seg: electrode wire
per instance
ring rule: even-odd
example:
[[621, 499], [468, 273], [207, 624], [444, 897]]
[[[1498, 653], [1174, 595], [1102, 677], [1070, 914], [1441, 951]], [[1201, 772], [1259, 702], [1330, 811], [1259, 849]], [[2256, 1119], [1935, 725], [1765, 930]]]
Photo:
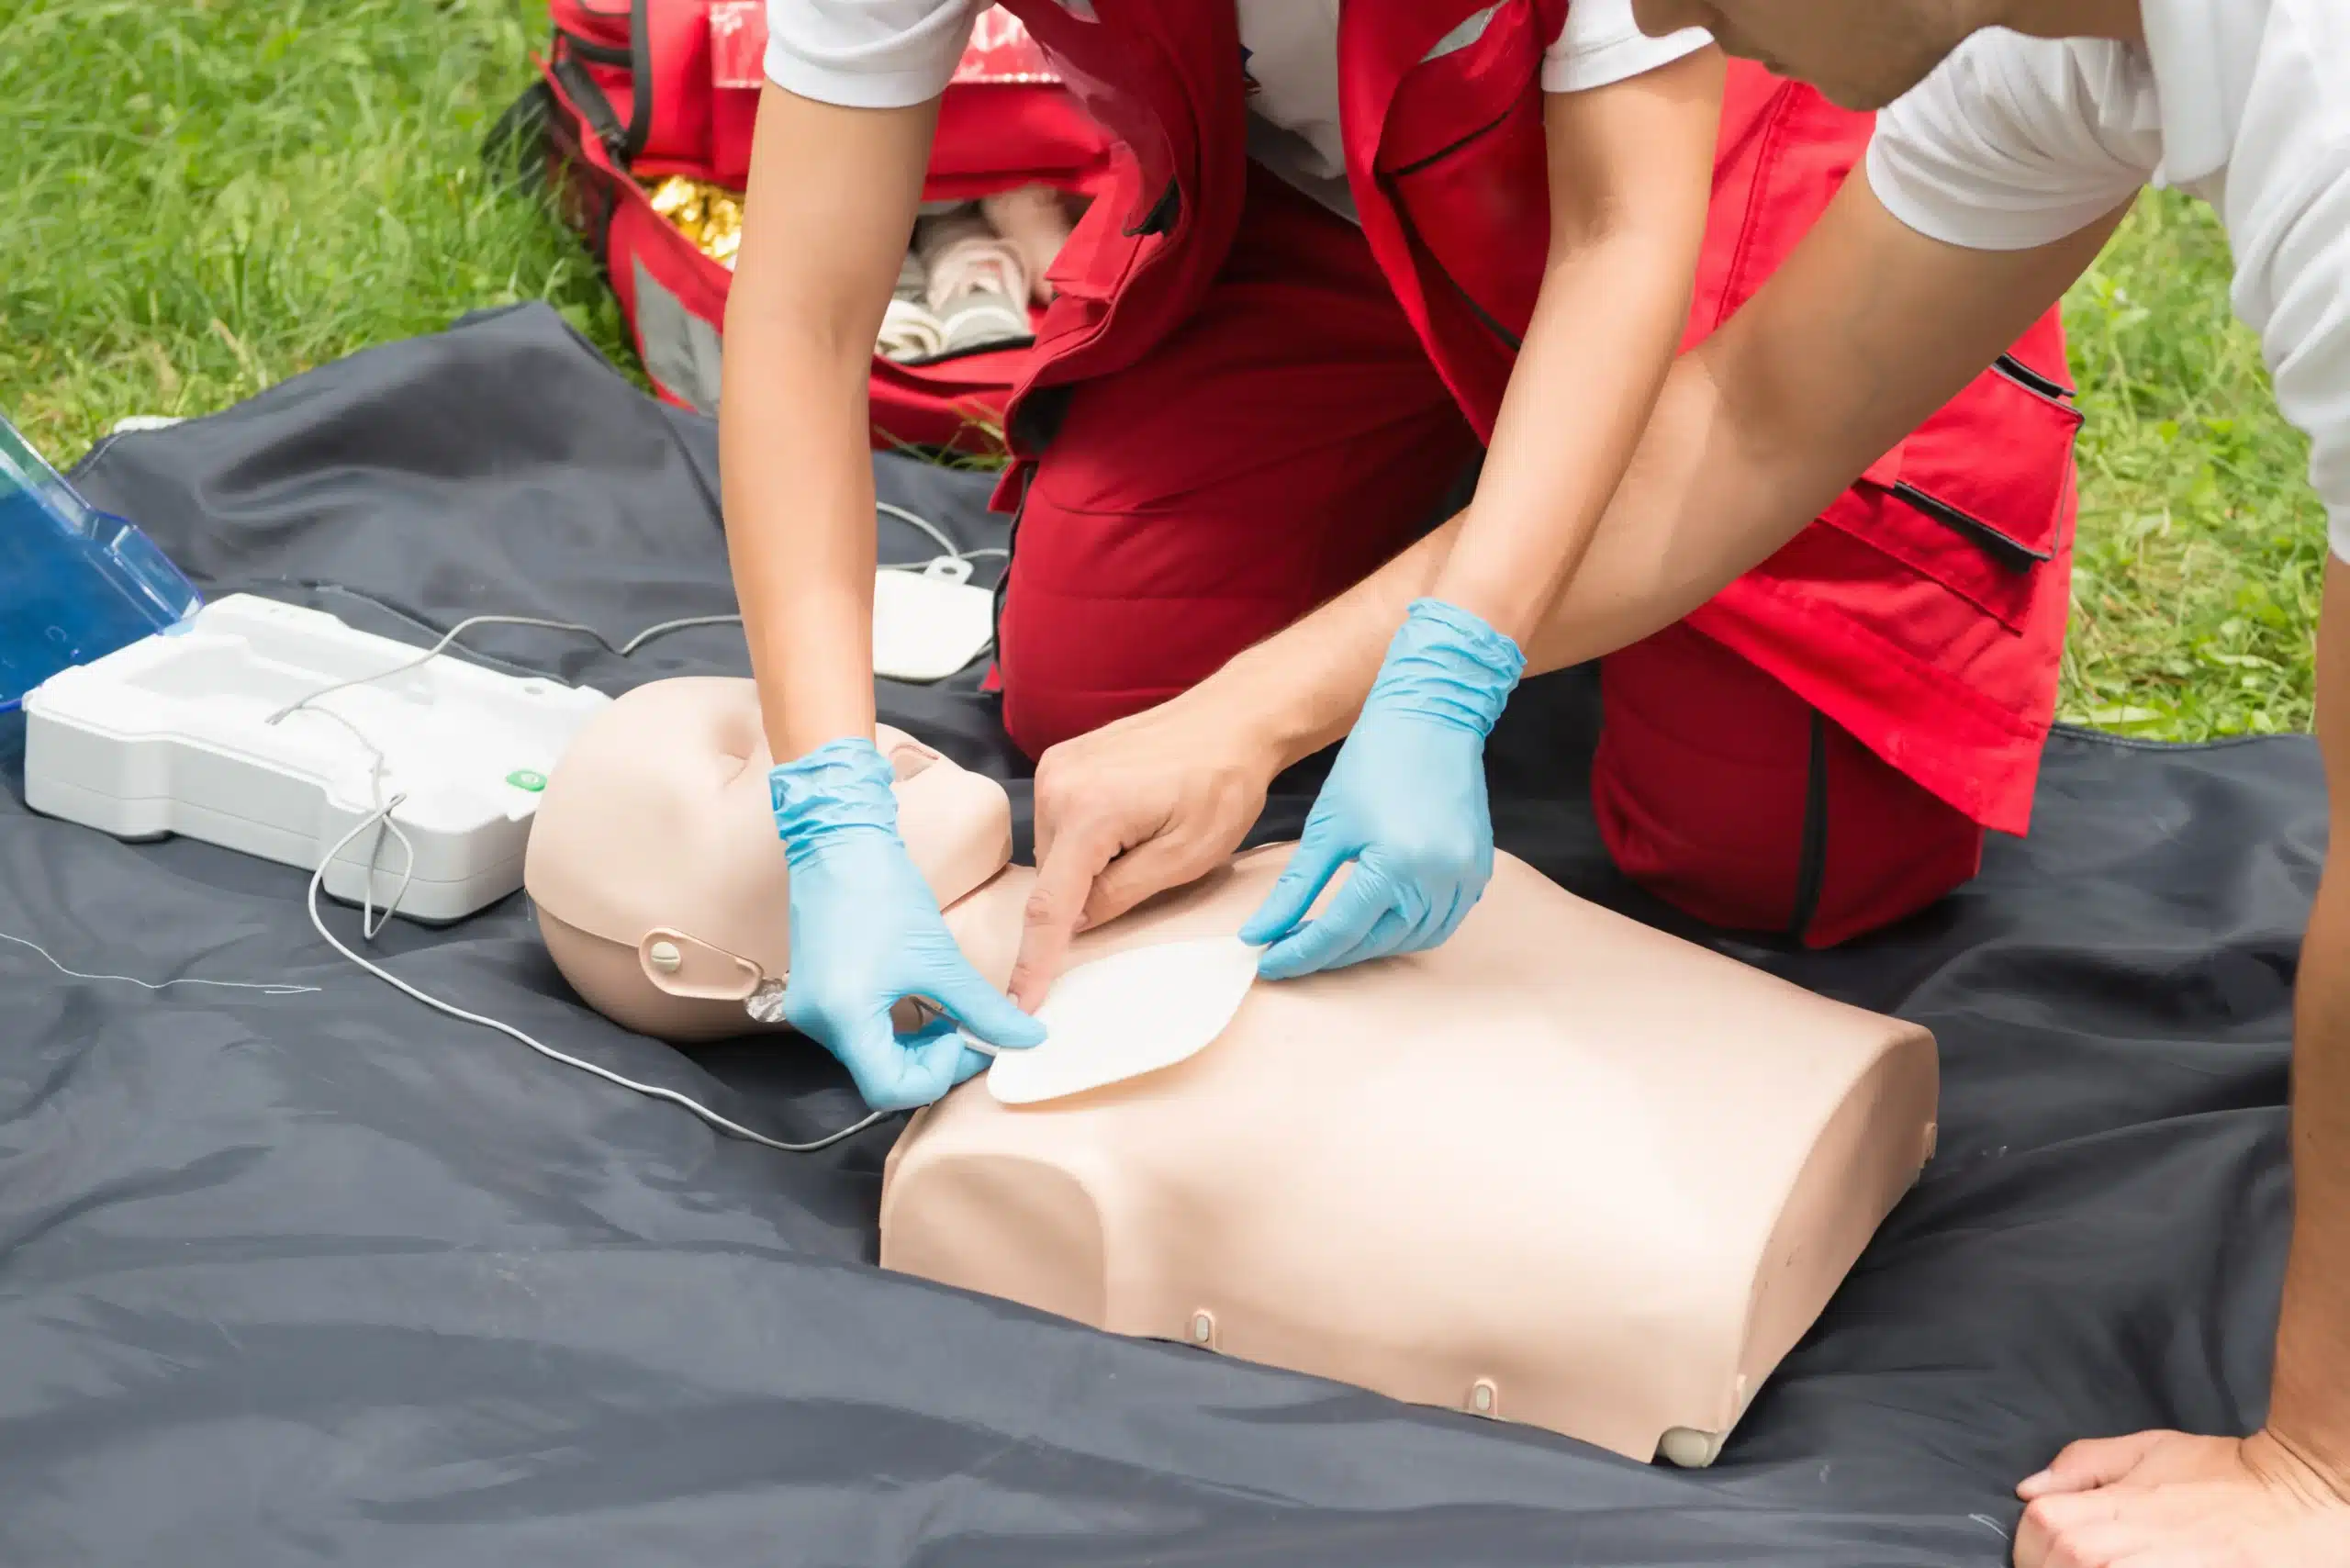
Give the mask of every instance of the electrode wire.
[[[617, 646], [594, 626], [538, 617], [487, 615], [468, 617], [444, 632], [428, 650], [403, 663], [373, 674], [348, 678], [319, 689], [269, 716], [264, 722], [271, 724], [333, 692], [386, 679], [423, 666], [455, 644], [465, 632], [483, 625], [502, 625], [566, 632], [586, 636], [617, 657], [628, 657], [652, 640], [680, 631], [702, 627], [743, 624], [739, 613], [684, 617], [646, 627]], [[962, 549], [941, 527], [910, 510], [877, 500], [876, 510], [913, 526], [938, 546], [942, 554], [929, 562], [915, 564], [885, 564], [883, 569], [925, 573], [940, 560], [969, 561], [984, 557], [1010, 555], [1007, 548], [990, 546]], [[356, 591], [330, 584], [324, 585], [386, 610], [429, 631], [430, 624]]]
[[[266, 722], [273, 724], [297, 712], [314, 713], [339, 722], [370, 754], [372, 811], [327, 852], [313, 873], [306, 893], [306, 906], [315, 930], [341, 956], [419, 1002], [447, 1016], [506, 1035], [544, 1057], [642, 1095], [679, 1106], [717, 1131], [784, 1153], [820, 1152], [899, 1113], [880, 1110], [816, 1140], [801, 1143], [781, 1141], [734, 1122], [678, 1091], [637, 1081], [548, 1046], [516, 1026], [436, 998], [359, 954], [336, 937], [325, 924], [318, 900], [329, 868], [366, 831], [378, 829], [366, 863], [362, 924], [363, 938], [371, 942], [397, 910], [411, 885], [416, 859], [414, 846], [392, 817], [406, 793], [384, 798], [386, 756], [349, 718], [328, 708], [313, 706], [320, 697], [403, 672], [438, 656], [468, 629], [487, 623], [579, 632], [622, 656], [654, 637], [688, 627], [737, 621], [737, 617], [697, 617], [647, 627], [618, 649], [590, 627], [529, 617], [475, 616], [456, 624], [423, 655], [390, 669], [322, 688], [272, 715]], [[377, 920], [372, 895], [386, 833], [401, 845], [406, 861], [401, 881]]]
[[[944, 552], [940, 559], [969, 560], [995, 556], [1009, 558], [1009, 549], [991, 546], [962, 549], [937, 525], [910, 510], [887, 502], [876, 501], [877, 511], [906, 522], [929, 537]], [[926, 571], [933, 562], [918, 565], [884, 564], [886, 569], [918, 571]]]
[[151, 991], [161, 991], [172, 986], [185, 985], [253, 991], [267, 995], [317, 994], [321, 988], [287, 982], [245, 982], [184, 976], [155, 982], [126, 975], [82, 972], [68, 966], [38, 941], [0, 931], [0, 941], [30, 949], [61, 973], [73, 980], [129, 983]]
[[897, 1113], [878, 1111], [847, 1126], [808, 1143], [780, 1141], [734, 1122], [674, 1089], [636, 1081], [601, 1066], [553, 1048], [516, 1026], [484, 1014], [474, 1013], [432, 996], [359, 954], [338, 939], [326, 925], [318, 902], [328, 864], [399, 803], [397, 797], [346, 833], [314, 872], [306, 892], [306, 905], [315, 929], [334, 949], [357, 966], [418, 1002], [447, 1016], [503, 1034], [548, 1058], [647, 1097], [675, 1104], [723, 1133], [785, 1153], [814, 1153], [863, 1131]]

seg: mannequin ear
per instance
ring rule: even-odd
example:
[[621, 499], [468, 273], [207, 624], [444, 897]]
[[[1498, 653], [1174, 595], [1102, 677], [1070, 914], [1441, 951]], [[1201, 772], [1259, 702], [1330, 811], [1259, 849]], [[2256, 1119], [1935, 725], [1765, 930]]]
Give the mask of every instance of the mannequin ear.
[[1010, 861], [1012, 850], [1011, 802], [1003, 786], [988, 776], [962, 768], [950, 759], [905, 736], [893, 747], [884, 734], [881, 745], [895, 767], [899, 828], [912, 860], [944, 909], [993, 879]]
[[902, 783], [935, 766], [942, 765], [951, 768], [956, 766], [941, 754], [924, 745], [909, 734], [887, 725], [877, 725], [875, 736], [877, 749], [890, 762], [896, 781]]

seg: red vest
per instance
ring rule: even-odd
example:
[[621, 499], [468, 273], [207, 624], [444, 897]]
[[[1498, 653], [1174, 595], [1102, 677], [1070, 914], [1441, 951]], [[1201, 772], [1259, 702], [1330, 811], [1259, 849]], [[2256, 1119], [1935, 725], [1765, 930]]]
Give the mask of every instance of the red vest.
[[[2053, 309], [2014, 351], [1869, 472], [1799, 538], [1696, 612], [1691, 623], [1767, 670], [1928, 790], [1992, 829], [2021, 833], [2053, 710], [2069, 587], [2075, 430], [2060, 323]], [[1547, 252], [1547, 162], [1539, 71], [1543, 50], [1562, 24], [1567, 0], [1356, 0], [1343, 6], [1337, 46], [1347, 175], [1365, 235], [1401, 306], [1470, 421], [1488, 437], [1536, 299]], [[1137, 362], [1193, 312], [1234, 241], [1245, 188], [1246, 126], [1240, 50], [1233, 0], [1006, 0], [1090, 109], [1122, 142], [1117, 171], [1063, 253], [1035, 361], [1007, 415], [1013, 458], [998, 504], [1013, 505], [1055, 421], [1056, 389]], [[1686, 342], [1701, 340], [1751, 296], [1817, 218], [1865, 148], [1871, 118], [1835, 108], [1811, 89], [1734, 62], [1726, 92], [1712, 208]]]

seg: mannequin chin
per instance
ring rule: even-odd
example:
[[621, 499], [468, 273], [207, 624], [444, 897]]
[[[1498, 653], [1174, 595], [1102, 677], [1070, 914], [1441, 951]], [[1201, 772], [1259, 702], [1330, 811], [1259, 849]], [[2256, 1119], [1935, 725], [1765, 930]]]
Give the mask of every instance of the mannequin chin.
[[[916, 1115], [888, 1158], [880, 1217], [882, 1266], [1013, 1300], [1121, 1334], [1167, 1338], [1432, 1405], [1544, 1428], [1638, 1458], [1708, 1464], [1761, 1384], [1811, 1324], [1931, 1150], [1939, 1081], [1933, 1038], [1922, 1027], [1837, 1003], [1576, 899], [1505, 853], [1483, 902], [1438, 949], [1253, 989], [1216, 1041], [1176, 1066], [1063, 1101], [1007, 1107], [975, 1080]], [[590, 722], [550, 781], [532, 833], [525, 877], [552, 956], [585, 1000], [625, 1025], [680, 1043], [751, 1032], [744, 1002], [788, 964], [786, 861], [772, 830], [756, 700], [748, 680], [683, 679], [642, 686]], [[898, 767], [901, 832], [969, 959], [995, 984], [1009, 980], [1032, 871], [1010, 865], [1010, 806], [1000, 787], [886, 728], [876, 738]], [[1077, 938], [1072, 964], [1145, 944], [1232, 934], [1261, 902], [1288, 853], [1272, 846]]]

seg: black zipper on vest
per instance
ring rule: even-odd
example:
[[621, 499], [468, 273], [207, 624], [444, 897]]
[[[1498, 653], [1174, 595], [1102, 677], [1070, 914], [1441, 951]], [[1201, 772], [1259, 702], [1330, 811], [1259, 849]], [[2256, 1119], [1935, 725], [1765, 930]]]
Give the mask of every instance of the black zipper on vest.
[[1390, 172], [1384, 178], [1390, 180], [1401, 178], [1421, 171], [1447, 158], [1462, 148], [1498, 129], [1516, 109], [1515, 105], [1489, 123], [1462, 136], [1439, 150]]
[[1522, 349], [1522, 339], [1505, 326], [1466, 290], [1439, 263], [1436, 263], [1431, 252], [1430, 259], [1439, 275], [1477, 319], [1514, 353]]
[[1164, 234], [1171, 232], [1180, 216], [1181, 203], [1180, 183], [1170, 177], [1161, 195], [1136, 226], [1124, 230], [1123, 234], [1127, 237]]
[[2068, 400], [2075, 395], [2073, 389], [2034, 370], [2011, 353], [2002, 353], [1995, 364], [1995, 369], [2008, 378], [2045, 398], [2061, 402]]
[[1904, 481], [1893, 485], [1891, 492], [1924, 514], [1968, 537], [1998, 564], [2009, 571], [2020, 575], [2053, 558], [2053, 551], [2036, 550], [1967, 512]]
[[1391, 190], [1391, 204], [1409, 241], [1428, 270], [1433, 271], [1482, 324], [1500, 342], [1515, 353], [1522, 348], [1522, 339], [1513, 332], [1466, 290], [1427, 246], [1404, 207]]
[[1522, 349], [1522, 338], [1501, 322], [1454, 277], [1424, 241], [1394, 183], [1401, 178], [1430, 167], [1498, 129], [1514, 111], [1515, 106], [1485, 125], [1460, 137], [1441, 149], [1380, 176], [1398, 221], [1412, 247], [1467, 308], [1500, 342], [1514, 353]]

